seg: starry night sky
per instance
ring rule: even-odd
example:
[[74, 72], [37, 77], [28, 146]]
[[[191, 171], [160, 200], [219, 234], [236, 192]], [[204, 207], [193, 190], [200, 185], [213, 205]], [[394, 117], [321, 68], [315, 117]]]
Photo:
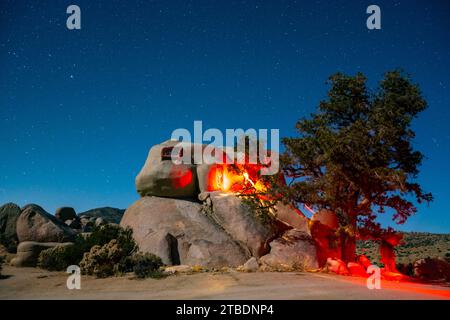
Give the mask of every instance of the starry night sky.
[[[138, 198], [134, 185], [134, 178], [142, 166], [151, 145], [167, 140], [175, 128], [192, 129], [194, 120], [202, 120], [205, 128], [279, 128], [281, 136], [295, 135], [295, 120], [314, 111], [326, 94], [325, 78], [338, 71], [352, 74], [361, 71], [369, 77], [371, 86], [375, 86], [385, 71], [399, 67], [405, 69], [421, 87], [430, 107], [414, 123], [417, 137], [415, 146], [427, 155], [419, 179], [425, 190], [434, 192], [435, 200], [430, 206], [424, 205], [400, 230], [450, 232], [450, 171], [448, 167], [450, 155], [450, 63], [450, 4], [449, 0], [383, 1], [185, 1], [116, 1], [72, 0], [38, 1], [0, 0], [0, 204], [11, 201], [19, 204], [38, 203], [50, 212], [63, 205], [72, 206], [79, 212], [98, 206], [126, 207]], [[380, 5], [382, 12], [382, 31], [369, 31], [366, 27], [366, 7], [372, 4]], [[81, 7], [82, 29], [71, 31], [66, 28], [66, 9], [72, 3]], [[390, 217], [381, 217], [382, 223], [388, 223]]]

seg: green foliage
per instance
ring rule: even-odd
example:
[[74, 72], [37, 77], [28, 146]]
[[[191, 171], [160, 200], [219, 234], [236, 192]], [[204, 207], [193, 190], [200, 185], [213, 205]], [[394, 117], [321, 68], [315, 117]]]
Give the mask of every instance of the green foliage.
[[[449, 256], [448, 250], [450, 241], [450, 234], [437, 234], [413, 232], [404, 232], [402, 242], [395, 249], [397, 258], [396, 261], [402, 265], [407, 265], [416, 261], [427, 257], [438, 258], [445, 258]], [[379, 244], [371, 240], [362, 240], [357, 242], [357, 254], [365, 254], [371, 261], [376, 263], [380, 261], [379, 250]]]
[[93, 275], [100, 278], [103, 278], [115, 275], [120, 275], [126, 272], [134, 271], [134, 272], [138, 278], [155, 277], [160, 277], [161, 275], [159, 269], [163, 264], [161, 258], [149, 253], [144, 254], [140, 253], [135, 253], [130, 255], [126, 248], [118, 240], [114, 239], [102, 246], [97, 245], [93, 246], [89, 252], [84, 254], [82, 261], [80, 263], [80, 267], [83, 274]]
[[274, 222], [274, 214], [276, 201], [264, 201], [258, 198], [258, 196], [254, 194], [246, 194], [240, 195], [241, 201], [242, 199], [243, 204], [250, 208], [250, 211], [265, 225], [272, 225]]
[[128, 228], [124, 229], [118, 225], [112, 224], [95, 227], [93, 231], [87, 238], [81, 237], [78, 238], [78, 244], [88, 250], [83, 251], [85, 252], [89, 251], [94, 245], [102, 246], [110, 242], [111, 240], [116, 239], [125, 253], [130, 254], [134, 252], [138, 248], [132, 236], [132, 229]]
[[6, 250], [10, 253], [15, 253], [17, 250], [17, 246], [18, 244], [17, 239], [12, 239], [7, 237], [3, 234], [0, 234], [0, 244], [4, 246]]
[[66, 270], [68, 266], [73, 265], [78, 265], [80, 260], [79, 258], [80, 250], [71, 244], [66, 246], [59, 246], [41, 251], [39, 255], [37, 266], [43, 269], [54, 271], [59, 271]]
[[114, 239], [102, 246], [98, 245], [94, 245], [89, 252], [85, 253], [80, 263], [80, 267], [83, 274], [93, 275], [99, 278], [105, 278], [122, 272], [121, 267], [128, 256], [126, 254], [118, 240]]
[[155, 277], [162, 277], [159, 269], [163, 264], [160, 258], [152, 254], [146, 254], [135, 252], [139, 249], [132, 236], [132, 230], [128, 228], [124, 229], [117, 225], [110, 224], [95, 228], [91, 234], [87, 235], [79, 235], [76, 239], [74, 245], [60, 246], [42, 251], [38, 259], [38, 266], [44, 269], [55, 271], [61, 271], [66, 269], [70, 265], [79, 265], [83, 274], [92, 275], [102, 278], [134, 271], [138, 278]]
[[162, 277], [162, 273], [159, 270], [162, 265], [163, 267], [163, 263], [161, 258], [153, 254], [147, 253], [135, 253], [132, 258], [133, 270], [135, 274], [138, 278], [148, 278], [146, 277], [158, 278]]

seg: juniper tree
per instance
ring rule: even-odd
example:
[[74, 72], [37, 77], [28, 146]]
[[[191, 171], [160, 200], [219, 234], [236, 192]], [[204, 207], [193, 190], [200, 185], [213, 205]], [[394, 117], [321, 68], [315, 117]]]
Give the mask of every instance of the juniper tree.
[[299, 136], [283, 139], [286, 151], [281, 157], [282, 172], [286, 178], [287, 184], [272, 188], [271, 192], [277, 196], [282, 195], [284, 201], [290, 202], [295, 205], [306, 204], [317, 209], [330, 209], [339, 217], [342, 259], [347, 262], [355, 259], [356, 239], [358, 233], [367, 236], [371, 234], [380, 234], [380, 226], [376, 221], [377, 214], [387, 212], [393, 213], [393, 220], [400, 224], [417, 211], [414, 200], [418, 203], [432, 201], [432, 194], [424, 192], [416, 180], [423, 157], [422, 153], [414, 149], [412, 143], [415, 134], [411, 127], [412, 120], [427, 107], [418, 85], [413, 83], [409, 76], [400, 71], [392, 71], [386, 73], [374, 92], [368, 91], [366, 78], [361, 72], [352, 77], [338, 73], [329, 78], [328, 83], [330, 87], [327, 98], [319, 104], [318, 111], [309, 118], [299, 120], [296, 125]]

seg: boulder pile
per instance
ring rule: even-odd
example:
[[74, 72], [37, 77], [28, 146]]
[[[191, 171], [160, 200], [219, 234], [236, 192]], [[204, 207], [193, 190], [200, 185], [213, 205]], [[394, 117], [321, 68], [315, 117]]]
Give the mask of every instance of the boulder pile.
[[152, 148], [142, 170], [136, 178], [136, 188], [141, 197], [126, 210], [120, 224], [124, 227], [132, 228], [134, 237], [141, 251], [155, 254], [161, 257], [166, 265], [196, 265], [209, 268], [237, 267], [241, 265], [243, 270], [254, 271], [260, 267], [266, 270], [282, 270], [314, 269], [318, 267], [316, 252], [309, 228], [308, 219], [299, 212], [288, 206], [281, 205], [277, 208], [275, 219], [270, 223], [263, 222], [242, 200], [238, 195], [231, 192], [209, 190], [208, 185], [204, 180], [210, 175], [207, 165], [175, 164], [167, 157], [176, 145], [172, 140]]
[[86, 232], [90, 232], [94, 226], [98, 226], [109, 223], [118, 223], [123, 215], [124, 210], [112, 208], [103, 208], [93, 209], [77, 215], [74, 209], [70, 207], [62, 207], [57, 209], [53, 216], [37, 204], [29, 204], [22, 208], [12, 203], [8, 203], [0, 207], [0, 244], [10, 253], [17, 253], [14, 259], [10, 260], [12, 265], [18, 267], [32, 267], [36, 266], [37, 260], [41, 251], [61, 245], [67, 245], [72, 243], [77, 235]]

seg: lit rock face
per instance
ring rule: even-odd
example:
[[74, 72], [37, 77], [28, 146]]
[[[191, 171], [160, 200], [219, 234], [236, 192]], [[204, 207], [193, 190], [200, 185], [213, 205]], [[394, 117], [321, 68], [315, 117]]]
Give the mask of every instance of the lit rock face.
[[[146, 162], [137, 176], [135, 181], [137, 192], [142, 196], [153, 196], [175, 198], [189, 198], [196, 199], [199, 193], [212, 190], [210, 178], [211, 171], [216, 165], [208, 163], [207, 159], [203, 159], [203, 155], [206, 145], [186, 143], [181, 143], [178, 141], [169, 140], [154, 146], [150, 150]], [[224, 158], [225, 154], [223, 150], [219, 148], [212, 148], [208, 154]], [[195, 164], [194, 152], [198, 152], [202, 163]], [[180, 163], [175, 164], [173, 160], [180, 161]]]
[[[301, 265], [307, 268], [317, 268], [317, 260], [315, 248], [311, 238], [308, 219], [300, 212], [289, 206], [279, 204], [277, 208], [274, 221], [263, 223], [242, 200], [233, 193], [217, 191], [217, 177], [221, 177], [218, 166], [205, 164], [192, 164], [194, 159], [186, 160], [186, 156], [192, 157], [192, 151], [196, 148], [204, 151], [205, 145], [183, 144], [179, 145], [179, 141], [167, 141], [151, 148], [147, 159], [136, 179], [136, 189], [142, 197], [127, 209], [120, 224], [133, 229], [133, 235], [141, 251], [155, 254], [161, 257], [164, 263], [170, 265], [198, 265], [210, 268], [235, 267], [242, 265], [252, 257], [265, 259], [266, 265], [274, 269], [280, 269], [286, 264], [292, 267]], [[223, 149], [217, 148], [216, 154], [223, 157]], [[176, 165], [172, 160], [178, 156], [180, 162]], [[294, 228], [295, 232], [290, 233], [285, 231]], [[284, 233], [283, 239], [278, 238]]]
[[[192, 198], [196, 196], [197, 192], [197, 179], [196, 166], [192, 164], [174, 164], [171, 158], [171, 153], [179, 142], [170, 140], [161, 144], [153, 146], [150, 150], [145, 164], [136, 178], [136, 189], [141, 196], [153, 196], [177, 198]], [[190, 152], [187, 150], [178, 148], [178, 154], [181, 158], [184, 152]]]
[[274, 238], [277, 232], [274, 226], [263, 224], [239, 198], [233, 194], [220, 192], [212, 192], [208, 194], [211, 199], [211, 206], [210, 215], [216, 223], [222, 227], [230, 236], [244, 248], [249, 251], [250, 255], [258, 258], [269, 252], [268, 241]]

